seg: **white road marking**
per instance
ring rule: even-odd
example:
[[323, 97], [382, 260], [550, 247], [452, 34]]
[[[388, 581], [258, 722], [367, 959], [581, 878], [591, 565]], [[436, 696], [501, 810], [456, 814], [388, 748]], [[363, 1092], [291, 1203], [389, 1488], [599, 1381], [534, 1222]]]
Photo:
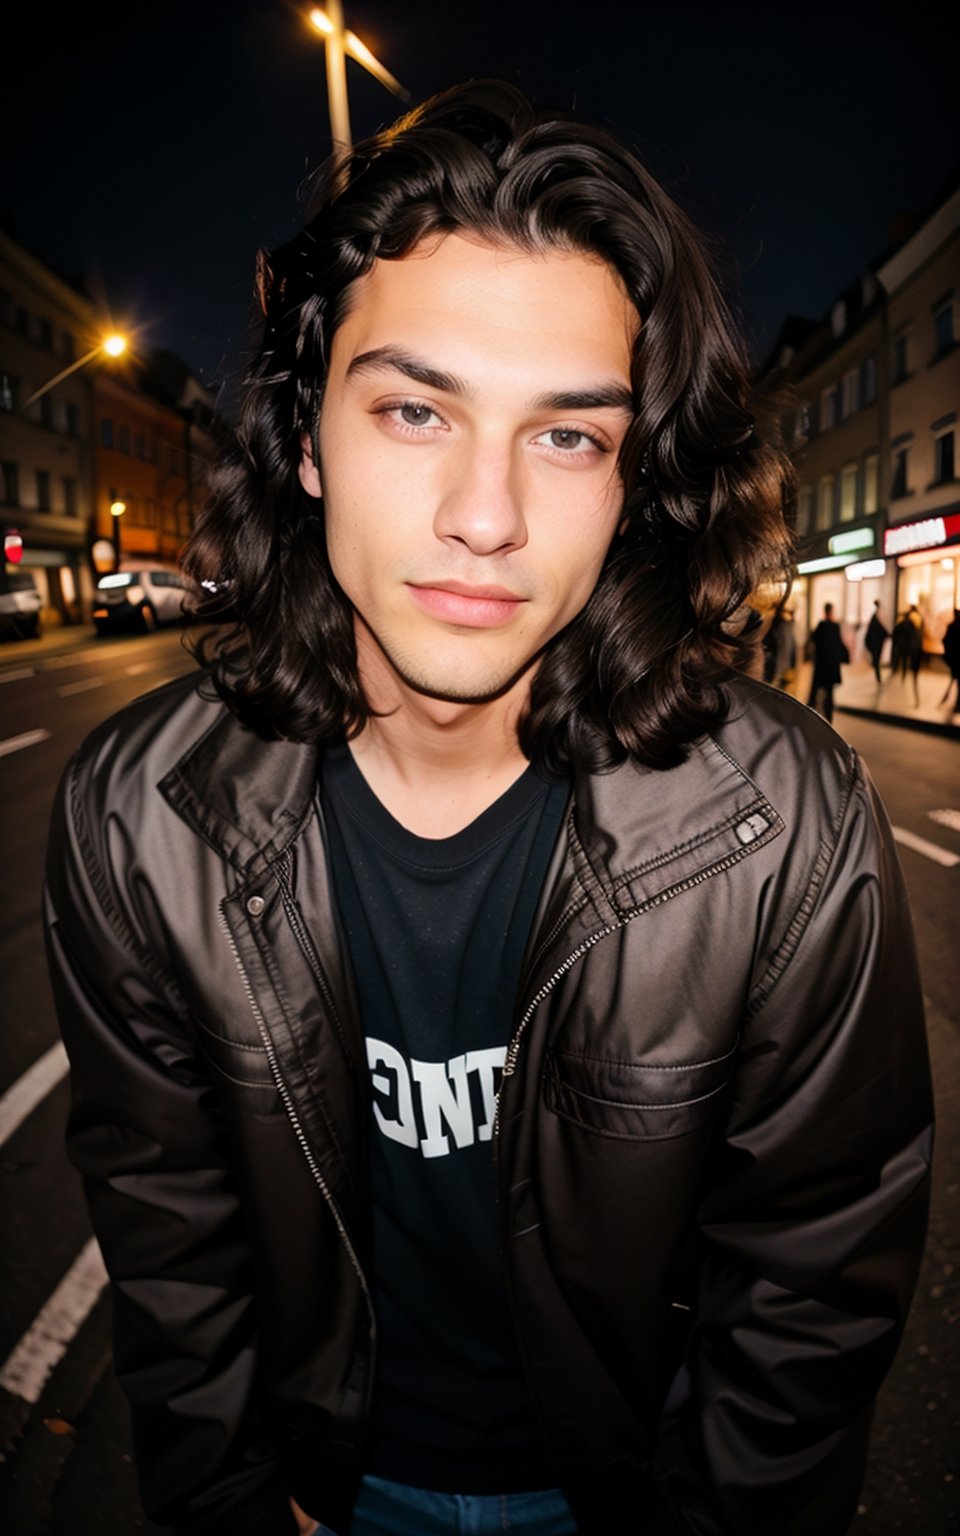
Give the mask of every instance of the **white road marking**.
[[904, 829], [894, 826], [892, 830], [894, 838], [899, 844], [910, 848], [931, 860], [949, 868], [960, 864], [960, 856], [941, 848], [937, 845], [915, 835]]
[[29, 1403], [36, 1404], [49, 1377], [95, 1304], [107, 1281], [107, 1275], [96, 1239], [91, 1238], [0, 1369], [0, 1386]]
[[0, 741], [0, 757], [39, 743], [49, 738], [51, 733], [47, 729], [40, 728]]
[[63, 1044], [58, 1042], [36, 1061], [0, 1098], [0, 1146], [6, 1141], [42, 1100], [65, 1076], [69, 1068], [68, 1059]]
[[56, 692], [61, 696], [69, 696], [103, 686], [104, 679], [99, 677], [91, 677], [57, 687]]
[[85, 664], [96, 659], [103, 659], [104, 649], [97, 647], [65, 653], [38, 660], [37, 667], [46, 670], [53, 670], [67, 668]]
[[928, 817], [935, 822], [956, 831], [960, 831], [960, 810], [954, 809], [937, 809], [928, 812]]
[[35, 669], [28, 666], [9, 670], [0, 674], [0, 683], [4, 683], [31, 677], [35, 676]]
[[124, 668], [125, 675], [134, 676], [139, 675], [149, 670], [156, 662], [147, 661], [129, 665]]

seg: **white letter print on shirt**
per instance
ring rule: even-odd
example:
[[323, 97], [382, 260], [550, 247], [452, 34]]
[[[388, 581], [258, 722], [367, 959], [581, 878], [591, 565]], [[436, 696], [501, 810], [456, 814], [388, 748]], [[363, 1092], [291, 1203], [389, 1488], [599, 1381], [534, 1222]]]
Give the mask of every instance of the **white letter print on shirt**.
[[[418, 1146], [423, 1156], [429, 1158], [448, 1155], [451, 1150], [451, 1135], [457, 1149], [491, 1139], [499, 1070], [503, 1065], [507, 1047], [502, 1046], [464, 1053], [446, 1063], [411, 1060], [408, 1064], [400, 1052], [390, 1043], [367, 1037], [367, 1053], [375, 1099], [373, 1107], [376, 1122], [383, 1135], [411, 1148]], [[471, 1092], [471, 1075], [479, 1092], [479, 1124], [475, 1112], [475, 1096]]]

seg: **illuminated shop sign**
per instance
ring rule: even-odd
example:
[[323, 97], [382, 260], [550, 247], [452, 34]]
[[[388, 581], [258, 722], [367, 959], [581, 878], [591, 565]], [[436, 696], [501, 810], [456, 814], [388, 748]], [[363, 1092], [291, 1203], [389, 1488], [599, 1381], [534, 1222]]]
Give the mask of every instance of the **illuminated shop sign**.
[[845, 576], [848, 581], [859, 581], [883, 576], [886, 568], [885, 560], [879, 559], [856, 562], [845, 569]]
[[868, 528], [847, 531], [830, 537], [828, 545], [831, 554], [838, 555], [873, 548], [875, 540], [874, 530]]
[[832, 555], [801, 562], [797, 565], [797, 571], [800, 576], [828, 570], [840, 569], [852, 563], [854, 557], [850, 555]]
[[960, 535], [960, 513], [942, 517], [933, 517], [897, 526], [886, 530], [884, 538], [884, 555], [894, 556], [911, 551], [937, 547]]

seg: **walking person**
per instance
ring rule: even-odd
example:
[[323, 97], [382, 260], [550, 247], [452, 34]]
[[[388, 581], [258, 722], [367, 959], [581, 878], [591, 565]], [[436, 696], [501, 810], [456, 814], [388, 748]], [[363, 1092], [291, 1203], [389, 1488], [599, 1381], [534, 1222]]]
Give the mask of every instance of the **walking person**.
[[304, 230], [257, 265], [265, 328], [236, 427], [185, 560], [204, 618], [228, 625], [198, 650], [203, 669], [140, 699], [92, 733], [67, 770], [52, 824], [45, 906], [52, 980], [72, 1071], [69, 1141], [111, 1279], [117, 1372], [130, 1404], [140, 1485], [148, 1517], [194, 1536], [498, 1532], [543, 1536], [842, 1536], [855, 1512], [874, 1397], [898, 1345], [924, 1240], [931, 1116], [930, 1082], [909, 914], [888, 825], [857, 755], [814, 715], [752, 677], [760, 637], [744, 596], [787, 573], [792, 470], [752, 419], [746, 361], [695, 231], [630, 150], [577, 115], [536, 110], [511, 86], [485, 81], [447, 91], [319, 174]]
[[940, 701], [941, 706], [948, 703], [951, 691], [956, 687], [957, 697], [954, 708], [960, 710], [960, 608], [955, 608], [953, 618], [946, 628], [943, 638], [943, 650], [944, 658], [950, 674], [950, 679], [944, 694]]
[[874, 611], [867, 626], [865, 637], [865, 648], [870, 657], [874, 673], [878, 684], [882, 683], [881, 668], [881, 658], [884, 645], [889, 636], [889, 632], [884, 624], [880, 615], [880, 602], [875, 600]]
[[840, 627], [833, 617], [833, 605], [829, 602], [824, 606], [823, 617], [812, 634], [809, 642], [813, 663], [813, 669], [808, 702], [809, 707], [815, 708], [830, 722], [833, 717], [833, 689], [841, 682], [841, 665], [849, 661], [849, 654], [841, 635]]

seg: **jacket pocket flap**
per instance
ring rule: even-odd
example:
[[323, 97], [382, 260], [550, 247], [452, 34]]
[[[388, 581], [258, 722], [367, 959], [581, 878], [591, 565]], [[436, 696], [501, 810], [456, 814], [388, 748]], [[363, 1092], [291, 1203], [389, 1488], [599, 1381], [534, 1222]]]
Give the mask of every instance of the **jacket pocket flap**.
[[610, 1060], [556, 1051], [547, 1054], [544, 1084], [544, 1100], [549, 1109], [584, 1128], [608, 1136], [639, 1140], [655, 1140], [687, 1134], [712, 1120], [719, 1109], [719, 1097], [733, 1075], [736, 1046], [725, 1055], [705, 1061], [662, 1066]]

